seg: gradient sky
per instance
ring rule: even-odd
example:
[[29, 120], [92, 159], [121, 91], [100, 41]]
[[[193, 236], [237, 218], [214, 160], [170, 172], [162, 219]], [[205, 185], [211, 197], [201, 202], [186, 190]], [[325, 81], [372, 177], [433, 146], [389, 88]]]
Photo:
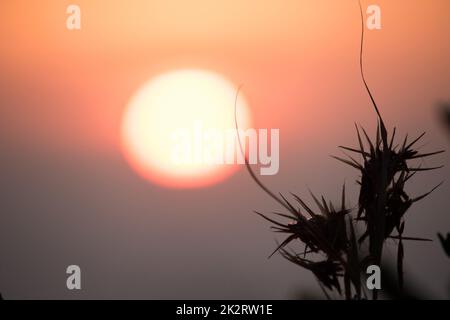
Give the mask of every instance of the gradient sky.
[[[308, 188], [337, 200], [342, 182], [347, 181], [352, 205], [356, 204], [356, 173], [328, 156], [338, 153], [337, 145], [355, 145], [354, 121], [374, 131], [376, 119], [360, 79], [358, 65], [360, 27], [359, 8], [356, 0], [238, 1], [86, 1], [16, 1], [0, 3], [0, 195], [0, 292], [7, 298], [289, 298], [299, 291], [314, 292], [319, 289], [310, 274], [276, 256], [266, 259], [275, 247], [275, 236], [253, 210], [269, 212], [279, 208], [258, 189], [243, 169], [223, 183], [205, 189], [189, 190], [165, 189], [141, 179], [125, 161], [120, 145], [120, 120], [127, 102], [141, 84], [161, 72], [179, 68], [202, 68], [220, 73], [237, 84], [242, 83], [252, 111], [256, 128], [280, 128], [280, 173], [263, 179], [275, 191], [297, 193], [308, 201]], [[450, 100], [450, 2], [445, 0], [362, 1], [365, 6], [376, 3], [382, 7], [382, 30], [368, 32], [366, 46], [366, 75], [388, 127], [396, 126], [399, 133], [415, 136], [428, 131], [422, 150], [448, 149], [449, 140], [437, 117], [436, 102]], [[406, 280], [414, 281], [430, 297], [448, 297], [448, 260], [436, 242], [406, 244]], [[406, 226], [407, 235], [436, 238], [436, 232], [450, 231], [449, 200], [449, 182], [409, 211]], [[430, 160], [426, 164], [446, 164], [445, 168], [419, 177], [410, 187], [411, 194], [423, 193], [442, 180], [449, 179], [449, 157], [447, 153]], [[81, 265], [84, 290], [76, 293], [67, 291], [65, 268], [71, 264]], [[66, 8], [71, 3], [79, 4], [82, 14], [82, 31], [70, 31], [65, 28]], [[395, 253], [395, 245], [386, 251]]]

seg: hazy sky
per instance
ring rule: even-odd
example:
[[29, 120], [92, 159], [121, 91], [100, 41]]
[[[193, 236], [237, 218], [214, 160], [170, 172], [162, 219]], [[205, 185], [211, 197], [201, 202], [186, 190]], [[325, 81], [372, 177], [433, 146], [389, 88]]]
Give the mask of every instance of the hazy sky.
[[[318, 287], [310, 274], [277, 256], [266, 259], [275, 247], [275, 236], [253, 210], [268, 212], [280, 209], [258, 189], [244, 169], [214, 187], [191, 190], [175, 190], [163, 188], [144, 180], [135, 173], [124, 159], [119, 137], [121, 117], [127, 102], [141, 84], [159, 73], [179, 68], [194, 67], [218, 72], [237, 84], [243, 83], [256, 128], [280, 128], [280, 171], [278, 175], [264, 178], [265, 183], [278, 192], [295, 192], [309, 201], [308, 188], [337, 201], [342, 183], [347, 181], [350, 205], [356, 205], [356, 172], [332, 159], [329, 155], [338, 153], [337, 145], [356, 145], [354, 121], [374, 131], [376, 119], [360, 80], [358, 60], [360, 31], [359, 8], [356, 0], [248, 1], [34, 1], [17, 0], [0, 3], [0, 170], [0, 292], [7, 298], [289, 298], [299, 291], [316, 292]], [[437, 116], [436, 102], [450, 100], [450, 2], [445, 0], [362, 1], [365, 6], [376, 2], [382, 9], [382, 30], [367, 32], [366, 53], [366, 75], [389, 128], [396, 126], [399, 133], [415, 136], [428, 131], [422, 150], [448, 149], [449, 139]], [[430, 297], [448, 297], [449, 262], [436, 241], [432, 243], [407, 243], [405, 256], [406, 281], [416, 281]], [[436, 238], [436, 233], [450, 231], [449, 184], [445, 184], [430, 197], [412, 208], [408, 214], [405, 235]], [[449, 177], [449, 157], [447, 153], [430, 160], [426, 164], [446, 164], [444, 169], [419, 176], [411, 185], [411, 195], [422, 193]], [[83, 289], [75, 293], [67, 290], [65, 268], [71, 264], [81, 265]], [[82, 30], [73, 32], [66, 29], [66, 6], [71, 3], [79, 4], [82, 14]], [[387, 250], [395, 254], [396, 245]]]

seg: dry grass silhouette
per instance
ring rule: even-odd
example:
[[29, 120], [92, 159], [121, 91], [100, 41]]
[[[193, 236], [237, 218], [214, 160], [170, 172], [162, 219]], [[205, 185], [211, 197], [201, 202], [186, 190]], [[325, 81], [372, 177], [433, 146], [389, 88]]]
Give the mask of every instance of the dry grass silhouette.
[[[423, 199], [436, 189], [440, 184], [421, 195], [412, 197], [406, 192], [406, 188], [416, 173], [434, 170], [441, 167], [422, 167], [414, 164], [415, 160], [433, 156], [444, 151], [420, 153], [414, 148], [425, 133], [411, 140], [407, 136], [398, 143], [396, 141], [396, 128], [389, 134], [375, 100], [365, 78], [363, 65], [364, 23], [362, 10], [360, 5], [361, 24], [360, 72], [362, 80], [377, 116], [377, 132], [372, 140], [364, 129], [356, 124], [357, 147], [339, 147], [345, 152], [346, 158], [333, 157], [358, 171], [360, 178], [357, 182], [359, 186], [359, 198], [356, 212], [346, 207], [346, 199], [345, 184], [342, 189], [342, 199], [339, 206], [327, 201], [323, 196], [318, 197], [311, 193], [311, 197], [317, 209], [313, 209], [297, 195], [291, 194], [294, 200], [290, 201], [284, 196], [275, 194], [260, 181], [251, 168], [246, 158], [245, 163], [248, 171], [257, 185], [284, 208], [284, 212], [275, 212], [271, 215], [255, 212], [260, 216], [271, 223], [275, 232], [286, 234], [286, 238], [278, 246], [274, 252], [278, 252], [289, 261], [311, 272], [317, 279], [325, 295], [330, 299], [333, 292], [346, 299], [369, 299], [362, 276], [369, 265], [381, 265], [386, 240], [393, 239], [397, 244], [397, 279], [399, 287], [403, 287], [403, 275], [404, 241], [430, 241], [432, 240], [404, 235], [407, 210], [415, 203]], [[305, 246], [300, 253], [286, 247], [297, 239]], [[378, 291], [373, 289], [372, 298], [377, 299]], [[358, 155], [359, 160], [346, 153], [346, 151]], [[363, 230], [359, 236], [356, 232], [357, 228]], [[235, 114], [236, 128], [237, 119]]]

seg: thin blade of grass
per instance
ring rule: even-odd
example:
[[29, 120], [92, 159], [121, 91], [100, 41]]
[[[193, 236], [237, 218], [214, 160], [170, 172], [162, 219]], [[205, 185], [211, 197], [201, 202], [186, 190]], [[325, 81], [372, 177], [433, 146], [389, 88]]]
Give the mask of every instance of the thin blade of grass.
[[358, 164], [358, 165], [348, 160], [341, 158], [337, 156], [330, 156], [333, 158], [342, 162], [355, 168], [359, 170], [363, 170], [362, 169], [361, 165]]
[[413, 203], [419, 201], [424, 198], [428, 196], [429, 195], [443, 184], [443, 181], [437, 185], [428, 192], [411, 200], [412, 202]]

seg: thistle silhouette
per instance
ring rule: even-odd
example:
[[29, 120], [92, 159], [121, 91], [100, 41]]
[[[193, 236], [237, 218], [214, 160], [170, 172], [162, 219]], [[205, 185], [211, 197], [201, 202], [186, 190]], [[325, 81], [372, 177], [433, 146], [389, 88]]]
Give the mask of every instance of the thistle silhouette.
[[442, 246], [447, 256], [450, 258], [450, 233], [447, 233], [446, 237], [445, 238], [442, 234], [438, 233], [438, 236]]
[[[291, 194], [295, 201], [289, 201], [281, 194], [277, 195], [264, 185], [255, 174], [245, 157], [246, 168], [257, 185], [284, 208], [287, 212], [273, 212], [274, 218], [259, 212], [255, 212], [261, 217], [273, 224], [272, 230], [288, 235], [270, 256], [277, 252], [289, 261], [311, 272], [317, 279], [326, 297], [331, 298], [329, 292], [334, 292], [346, 299], [368, 299], [361, 277], [368, 265], [381, 265], [383, 250], [387, 239], [394, 239], [397, 243], [397, 274], [399, 287], [403, 287], [403, 275], [404, 241], [432, 241], [423, 238], [404, 236], [406, 213], [413, 204], [431, 194], [441, 183], [422, 195], [411, 198], [405, 190], [406, 186], [417, 172], [434, 170], [441, 167], [424, 168], [411, 164], [413, 160], [423, 159], [443, 152], [442, 150], [428, 153], [420, 153], [413, 148], [425, 133], [410, 141], [406, 135], [401, 144], [395, 144], [396, 129], [389, 135], [378, 107], [365, 78], [363, 65], [364, 23], [362, 9], [360, 3], [361, 23], [360, 69], [362, 81], [368, 94], [377, 116], [377, 131], [374, 140], [370, 139], [365, 129], [356, 125], [358, 147], [340, 147], [347, 157], [343, 158], [334, 156], [334, 158], [358, 170], [360, 178], [357, 182], [360, 189], [356, 217], [352, 216], [352, 210], [346, 207], [346, 199], [345, 184], [342, 189], [342, 198], [340, 206], [336, 209], [332, 202], [327, 202], [322, 195], [320, 199], [311, 192], [311, 196], [320, 212], [315, 212], [297, 195]], [[304, 250], [299, 253], [287, 248], [289, 244], [297, 240], [304, 244]], [[359, 237], [356, 233], [357, 224], [362, 225], [363, 232]], [[347, 151], [360, 155], [360, 161], [345, 153]], [[373, 290], [372, 298], [377, 299], [379, 291]], [[281, 222], [279, 218], [286, 219], [290, 222]], [[237, 117], [235, 108], [235, 123], [237, 128]], [[243, 153], [241, 141], [238, 135], [239, 144]], [[368, 246], [362, 246], [366, 241]]]

